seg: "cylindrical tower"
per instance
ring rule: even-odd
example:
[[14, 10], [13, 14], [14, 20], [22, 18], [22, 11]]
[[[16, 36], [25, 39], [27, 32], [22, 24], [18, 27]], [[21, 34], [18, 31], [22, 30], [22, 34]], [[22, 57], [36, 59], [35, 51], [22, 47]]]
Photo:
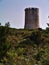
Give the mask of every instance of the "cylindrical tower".
[[37, 8], [26, 8], [25, 11], [25, 27], [23, 28], [28, 29], [34, 29], [39, 28], [39, 9]]

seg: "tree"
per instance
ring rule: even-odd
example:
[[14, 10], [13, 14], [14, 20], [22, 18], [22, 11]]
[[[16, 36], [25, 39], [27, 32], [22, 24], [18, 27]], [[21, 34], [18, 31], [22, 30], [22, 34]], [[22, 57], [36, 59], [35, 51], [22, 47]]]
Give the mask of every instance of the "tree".
[[6, 26], [0, 26], [0, 61], [6, 54], [7, 50], [9, 47], [9, 42], [8, 44], [7, 39], [9, 31], [9, 24], [10, 26], [9, 22], [4, 25]]
[[10, 27], [10, 23], [8, 21], [6, 24], [5, 22], [5, 27]]
[[1, 22], [0, 25], [1, 27]]
[[46, 33], [48, 33], [49, 35], [49, 23], [47, 23], [48, 27], [46, 27]]
[[47, 23], [47, 24], [49, 28], [49, 23]]

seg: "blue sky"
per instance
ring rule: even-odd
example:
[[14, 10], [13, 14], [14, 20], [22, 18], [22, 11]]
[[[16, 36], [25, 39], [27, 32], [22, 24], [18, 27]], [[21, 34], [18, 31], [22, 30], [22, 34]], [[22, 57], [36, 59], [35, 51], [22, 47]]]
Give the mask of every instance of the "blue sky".
[[45, 28], [47, 27], [47, 24], [45, 23], [49, 23], [49, 18], [48, 20], [49, 12], [49, 0], [0, 0], [0, 21], [2, 24], [3, 25], [7, 22], [9, 21], [11, 26], [11, 27], [18, 28], [24, 28], [25, 18], [25, 13], [24, 9], [30, 7], [35, 7], [39, 8], [39, 17], [40, 27]]

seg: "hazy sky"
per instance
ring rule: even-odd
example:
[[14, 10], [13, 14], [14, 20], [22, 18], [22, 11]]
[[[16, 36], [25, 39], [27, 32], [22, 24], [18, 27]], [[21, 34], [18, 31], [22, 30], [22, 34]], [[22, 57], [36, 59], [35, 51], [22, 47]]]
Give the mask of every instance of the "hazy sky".
[[0, 21], [2, 24], [3, 25], [7, 22], [9, 21], [11, 25], [11, 27], [19, 28], [23, 28], [24, 27], [25, 17], [25, 13], [24, 9], [28, 7], [38, 7], [39, 9], [39, 14], [40, 18], [39, 16], [40, 27], [45, 28], [46, 28], [47, 24], [45, 23], [49, 23], [48, 14], [49, 16], [49, 0], [0, 0]]

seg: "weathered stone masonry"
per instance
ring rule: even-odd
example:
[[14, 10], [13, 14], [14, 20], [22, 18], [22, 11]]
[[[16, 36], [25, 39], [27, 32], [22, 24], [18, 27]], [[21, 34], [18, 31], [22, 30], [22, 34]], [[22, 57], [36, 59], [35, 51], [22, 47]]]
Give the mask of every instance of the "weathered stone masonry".
[[23, 28], [28, 29], [35, 29], [39, 28], [39, 9], [37, 8], [26, 8], [25, 11], [25, 27]]

